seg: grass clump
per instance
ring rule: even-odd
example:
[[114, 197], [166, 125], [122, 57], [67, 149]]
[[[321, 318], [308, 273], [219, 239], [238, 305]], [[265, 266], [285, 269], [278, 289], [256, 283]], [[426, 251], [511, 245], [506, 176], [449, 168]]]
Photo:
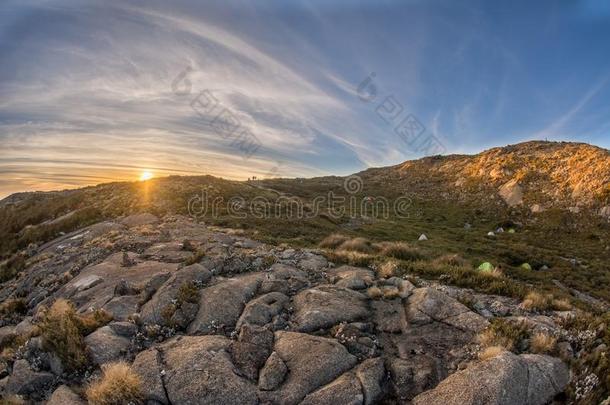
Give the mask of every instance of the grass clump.
[[365, 238], [361, 237], [351, 239], [347, 240], [340, 245], [339, 245], [338, 249], [344, 251], [366, 253], [371, 253], [375, 252], [375, 249], [369, 240]]
[[550, 335], [543, 333], [535, 333], [530, 340], [530, 352], [538, 354], [551, 354], [556, 351], [557, 339]]
[[375, 286], [368, 288], [367, 293], [367, 294], [371, 299], [376, 300], [382, 298], [384, 295], [383, 291], [378, 287], [376, 286]]
[[490, 325], [485, 330], [479, 334], [478, 339], [481, 345], [485, 348], [494, 346], [503, 348], [506, 350], [518, 353], [522, 352], [525, 347], [524, 343], [529, 337], [529, 332], [526, 325], [523, 323], [511, 322], [497, 318], [492, 320]]
[[543, 294], [532, 291], [527, 294], [521, 304], [524, 309], [531, 311], [539, 311], [537, 312], [552, 310], [563, 311], [572, 310], [572, 305], [568, 299], [557, 299], [551, 294]]
[[390, 278], [397, 275], [400, 263], [397, 260], [391, 259], [386, 261], [377, 267], [376, 271], [379, 278]]
[[81, 369], [87, 365], [88, 359], [83, 338], [85, 336], [111, 320], [111, 316], [104, 311], [100, 310], [83, 315], [77, 314], [73, 305], [67, 300], [59, 299], [45, 313], [40, 325], [43, 348], [48, 351], [54, 352], [62, 362], [62, 365], [68, 370], [73, 371]]
[[328, 249], [333, 249], [337, 248], [342, 244], [348, 240], [349, 238], [345, 236], [340, 234], [335, 233], [330, 235], [325, 238], [319, 243], [319, 247], [321, 248]]
[[404, 242], [386, 242], [381, 245], [381, 255], [401, 260], [408, 261], [414, 261], [422, 259], [424, 257], [419, 249], [415, 248]]
[[501, 346], [489, 346], [479, 353], [478, 356], [480, 360], [485, 360], [496, 357], [502, 353], [506, 352], [505, 348]]
[[97, 405], [111, 405], [134, 404], [139, 404], [143, 403], [142, 382], [140, 378], [131, 368], [126, 362], [111, 363], [103, 367], [101, 378], [90, 384], [86, 391], [86, 397], [90, 404]]

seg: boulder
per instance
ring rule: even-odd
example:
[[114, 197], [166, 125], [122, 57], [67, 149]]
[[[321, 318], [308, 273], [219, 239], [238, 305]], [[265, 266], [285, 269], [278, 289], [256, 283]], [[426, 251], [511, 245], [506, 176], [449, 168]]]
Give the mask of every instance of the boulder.
[[375, 278], [375, 274], [372, 270], [365, 268], [361, 268], [344, 265], [327, 271], [327, 274], [331, 282], [338, 286], [358, 290], [365, 289], [372, 284]]
[[376, 403], [383, 397], [383, 381], [385, 377], [385, 368], [383, 359], [379, 358], [372, 358], [364, 361], [356, 367], [356, 376], [361, 384], [363, 396], [363, 404], [368, 405]]
[[93, 361], [98, 365], [99, 365], [120, 359], [130, 346], [130, 340], [123, 336], [118, 335], [110, 326], [105, 326], [98, 329], [85, 337], [84, 341]]
[[524, 355], [518, 356], [509, 352], [505, 352], [495, 357], [473, 364], [466, 368], [453, 374], [439, 384], [436, 388], [418, 395], [413, 401], [413, 405], [444, 405], [453, 403], [468, 404], [481, 404], [510, 405], [514, 404], [541, 405], [549, 403], [553, 397], [564, 389], [569, 381], [569, 372], [566, 366], [558, 359], [547, 356], [537, 355]]
[[240, 376], [232, 363], [228, 351], [231, 341], [222, 336], [185, 336], [169, 341], [161, 346], [166, 372], [164, 379], [167, 395], [170, 403], [177, 404], [207, 404], [214, 405], [235, 404], [254, 405], [258, 403], [256, 387], [246, 379]]
[[289, 371], [286, 379], [277, 391], [267, 392], [272, 402], [278, 402], [288, 405], [300, 403], [306, 395], [320, 387], [331, 382], [340, 375], [349, 370], [357, 363], [356, 358], [347, 351], [343, 345], [332, 339], [294, 332], [279, 331], [275, 333], [275, 352], [285, 363]]
[[400, 333], [406, 326], [405, 311], [403, 303], [400, 299], [396, 299], [388, 301], [372, 301], [371, 304], [373, 311], [373, 321], [379, 331], [390, 333]]
[[326, 258], [320, 255], [315, 254], [311, 253], [306, 253], [303, 259], [299, 260], [298, 266], [309, 273], [319, 273], [328, 267], [328, 262]]
[[288, 369], [286, 365], [279, 355], [274, 351], [267, 359], [264, 366], [260, 372], [258, 384], [258, 388], [261, 390], [274, 390], [279, 387], [284, 380], [288, 371]]
[[233, 362], [243, 375], [255, 382], [258, 378], [258, 371], [265, 363], [272, 351], [274, 335], [270, 330], [257, 326], [246, 324], [241, 327], [239, 336], [237, 341], [232, 343], [231, 347], [231, 351]]
[[187, 330], [189, 334], [206, 334], [213, 333], [220, 329], [228, 328], [232, 329], [238, 320], [247, 302], [254, 296], [263, 277], [262, 273], [254, 273], [248, 275], [233, 278], [221, 281], [217, 284], [201, 291], [199, 306], [199, 310], [196, 317], [189, 326]]
[[81, 398], [68, 387], [65, 385], [61, 385], [56, 389], [48, 400], [47, 405], [86, 405], [86, 401]]
[[346, 373], [335, 380], [310, 394], [309, 393], [300, 404], [303, 405], [324, 405], [333, 403], [335, 404], [358, 405], [363, 404], [364, 400], [360, 383], [354, 373]]
[[143, 305], [140, 314], [140, 318], [144, 324], [153, 324], [166, 325], [170, 319], [165, 319], [164, 314], [166, 314], [165, 309], [169, 306], [173, 305], [177, 299], [181, 288], [184, 285], [201, 284], [207, 282], [211, 277], [211, 272], [200, 264], [193, 264], [177, 271], [161, 286], [147, 303]]
[[291, 295], [304, 288], [309, 286], [309, 282], [307, 277], [307, 273], [294, 267], [279, 263], [276, 263], [270, 267], [269, 271], [261, 283], [260, 290], [261, 293], [278, 292]]
[[437, 359], [424, 355], [414, 355], [407, 359], [397, 358], [392, 359], [389, 363], [389, 368], [393, 390], [397, 398], [401, 401], [408, 401], [414, 398], [418, 394], [436, 386], [444, 375], [444, 373]]
[[123, 296], [119, 296], [115, 297], [103, 306], [104, 311], [105, 310], [113, 316], [113, 319], [120, 321], [125, 321], [138, 312], [139, 304], [139, 297], [132, 295], [127, 295]]
[[131, 367], [134, 372], [139, 375], [142, 381], [143, 392], [145, 400], [149, 402], [152, 401], [165, 405], [169, 404], [165, 391], [162, 374], [163, 372], [163, 367], [161, 359], [161, 353], [155, 348], [153, 348], [139, 353], [136, 357]]
[[511, 180], [499, 188], [498, 192], [500, 196], [509, 207], [513, 207], [519, 205], [523, 203], [523, 191], [521, 187], [516, 180]]
[[489, 323], [484, 317], [473, 312], [467, 307], [449, 296], [433, 288], [426, 287], [415, 289], [412, 293], [407, 302], [407, 322], [417, 324], [428, 323], [432, 321], [442, 322], [453, 326], [462, 330], [477, 333], [481, 331], [487, 327]]
[[308, 332], [329, 328], [341, 322], [352, 322], [361, 320], [367, 318], [369, 314], [366, 296], [358, 292], [345, 288], [327, 285], [322, 285], [314, 288], [302, 291], [294, 297], [293, 302], [295, 312], [294, 317], [297, 331]]
[[31, 397], [33, 399], [42, 399], [46, 391], [53, 385], [55, 378], [53, 374], [46, 372], [38, 372], [31, 370], [27, 361], [22, 359], [14, 362], [12, 373], [8, 378], [6, 389], [6, 393], [13, 395], [22, 395]]
[[244, 310], [236, 325], [236, 329], [240, 329], [242, 325], [246, 325], [246, 324], [263, 326], [271, 322], [273, 318], [282, 312], [290, 300], [287, 296], [279, 292], [272, 292], [261, 296], [249, 302], [244, 309]]
[[0, 327], [0, 348], [12, 343], [14, 339], [15, 339], [17, 335], [15, 331], [15, 326], [2, 326], [4, 327]]

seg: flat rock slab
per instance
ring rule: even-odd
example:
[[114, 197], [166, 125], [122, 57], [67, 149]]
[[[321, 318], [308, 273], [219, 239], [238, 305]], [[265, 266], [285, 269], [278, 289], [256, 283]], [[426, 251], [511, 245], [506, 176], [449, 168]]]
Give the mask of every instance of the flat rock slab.
[[414, 289], [408, 299], [407, 306], [407, 320], [412, 324], [425, 324], [433, 321], [442, 322], [453, 326], [459, 329], [475, 333], [479, 332], [487, 327], [489, 323], [485, 318], [473, 312], [467, 307], [449, 296], [433, 288], [428, 287], [422, 288]]
[[311, 332], [316, 330], [329, 328], [341, 322], [355, 322], [369, 317], [368, 301], [367, 297], [360, 293], [346, 288], [328, 285], [323, 285], [317, 287], [302, 291], [294, 297], [293, 301], [295, 313], [293, 320], [296, 326], [296, 330], [303, 332]]
[[233, 328], [238, 320], [247, 302], [250, 301], [255, 294], [261, 281], [265, 276], [261, 273], [255, 273], [244, 276], [241, 276], [220, 281], [218, 284], [206, 288], [201, 291], [201, 297], [199, 303], [199, 310], [194, 320], [189, 326], [187, 330], [189, 334], [207, 334], [214, 333], [220, 329]]
[[542, 405], [547, 403], [557, 394], [563, 390], [569, 381], [569, 372], [566, 366], [559, 359], [540, 355], [524, 355], [518, 356], [509, 352], [505, 352], [493, 358], [474, 364], [463, 370], [455, 373], [443, 381], [434, 389], [423, 393], [414, 398], [413, 405], [479, 404], [510, 405], [515, 404]]
[[255, 386], [239, 375], [231, 360], [228, 350], [231, 340], [221, 336], [186, 336], [161, 345], [165, 367], [164, 383], [170, 403], [190, 405], [200, 404], [204, 405], [246, 404], [257, 404], [258, 402]]
[[144, 286], [151, 278], [164, 273], [172, 273], [178, 269], [178, 264], [165, 263], [150, 261], [142, 262], [130, 267], [121, 267], [122, 254], [118, 253], [108, 257], [104, 262], [84, 268], [80, 274], [73, 279], [58, 291], [58, 296], [71, 300], [79, 310], [87, 310], [91, 308], [101, 308], [113, 298], [116, 284], [122, 281], [134, 286]]
[[289, 371], [286, 379], [278, 390], [266, 392], [262, 399], [267, 399], [274, 403], [279, 403], [289, 405], [299, 403], [306, 395], [320, 387], [331, 382], [339, 376], [356, 365], [357, 361], [356, 357], [350, 354], [345, 347], [335, 340], [301, 333], [280, 331], [275, 333], [275, 343], [274, 350], [287, 366]]

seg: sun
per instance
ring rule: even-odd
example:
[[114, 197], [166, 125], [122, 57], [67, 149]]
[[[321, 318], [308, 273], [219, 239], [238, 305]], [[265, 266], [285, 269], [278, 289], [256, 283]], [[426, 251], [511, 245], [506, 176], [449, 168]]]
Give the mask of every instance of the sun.
[[153, 178], [153, 173], [149, 171], [143, 171], [140, 176], [140, 181], [144, 181], [149, 180]]

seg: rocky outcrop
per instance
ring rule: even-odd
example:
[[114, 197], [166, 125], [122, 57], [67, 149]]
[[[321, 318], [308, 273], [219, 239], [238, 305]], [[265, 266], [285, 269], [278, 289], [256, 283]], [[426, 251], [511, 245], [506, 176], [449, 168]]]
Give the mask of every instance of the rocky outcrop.
[[263, 274], [259, 273], [254, 273], [247, 275], [219, 281], [216, 285], [203, 289], [199, 303], [199, 310], [195, 318], [188, 328], [188, 334], [206, 334], [213, 333], [226, 328], [232, 329], [236, 324], [246, 304], [255, 294], [263, 278]]
[[356, 358], [349, 353], [343, 345], [332, 339], [293, 332], [276, 332], [274, 350], [287, 366], [288, 374], [283, 384], [275, 391], [266, 392], [261, 398], [288, 405], [299, 403], [305, 396], [319, 387], [329, 383], [344, 372], [352, 368], [357, 362]]
[[536, 355], [523, 355], [519, 356], [506, 352], [496, 357], [474, 364], [464, 370], [455, 373], [443, 381], [434, 389], [418, 395], [413, 401], [413, 405], [445, 405], [450, 403], [507, 405], [514, 404], [541, 405], [548, 403], [553, 397], [564, 389], [569, 380], [569, 373], [567, 367], [558, 359], [546, 356]]
[[366, 296], [358, 292], [345, 288], [327, 285], [323, 285], [311, 289], [305, 290], [296, 295], [293, 300], [295, 312], [293, 320], [296, 325], [296, 329], [303, 332], [311, 332], [316, 330], [329, 328], [341, 322], [349, 322], [358, 321], [368, 317], [369, 313]]

